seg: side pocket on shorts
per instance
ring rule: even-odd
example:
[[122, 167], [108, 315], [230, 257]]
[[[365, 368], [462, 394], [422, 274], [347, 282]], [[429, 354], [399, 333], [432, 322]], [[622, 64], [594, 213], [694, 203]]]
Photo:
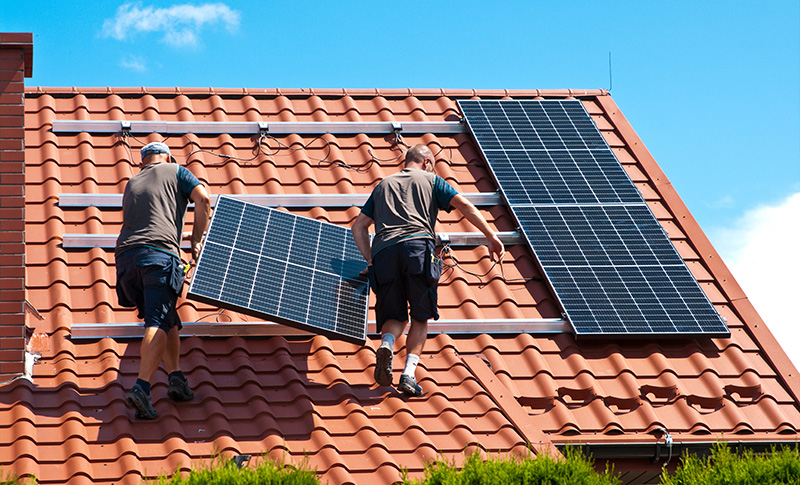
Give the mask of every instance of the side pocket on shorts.
[[170, 282], [170, 286], [178, 297], [182, 296], [182, 291], [185, 279], [184, 266], [183, 262], [179, 259], [173, 258], [171, 275]]
[[437, 282], [441, 276], [443, 268], [443, 260], [437, 257], [433, 251], [426, 257], [428, 258], [427, 263], [428, 268], [427, 275], [431, 282]]
[[370, 289], [374, 292], [377, 292], [377, 283], [375, 270], [373, 265], [371, 264], [367, 266], [367, 273], [369, 285]]
[[115, 287], [119, 305], [123, 307], [130, 308], [136, 307], [136, 303], [130, 300], [125, 292], [124, 287], [125, 283], [125, 269], [120, 266], [117, 266], [117, 279]]

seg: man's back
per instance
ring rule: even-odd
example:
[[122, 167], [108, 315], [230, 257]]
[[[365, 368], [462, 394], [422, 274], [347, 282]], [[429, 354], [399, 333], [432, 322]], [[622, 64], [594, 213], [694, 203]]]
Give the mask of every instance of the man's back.
[[400, 240], [421, 239], [434, 239], [434, 227], [440, 209], [449, 210], [449, 203], [456, 191], [435, 174], [415, 168], [406, 168], [387, 177], [379, 183], [365, 206], [366, 211], [375, 220], [376, 234], [372, 247], [373, 254]]
[[134, 246], [143, 245], [152, 246], [179, 256], [179, 248], [186, 211], [191, 192], [196, 184], [186, 174], [187, 170], [179, 165], [165, 162], [148, 164], [137, 174], [128, 181], [123, 198], [123, 225], [117, 243], [116, 253]]

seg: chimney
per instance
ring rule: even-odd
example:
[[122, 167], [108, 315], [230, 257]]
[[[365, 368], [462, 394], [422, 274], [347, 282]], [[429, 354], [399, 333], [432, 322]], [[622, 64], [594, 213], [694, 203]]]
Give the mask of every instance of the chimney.
[[25, 139], [24, 126], [24, 78], [32, 76], [33, 41], [31, 33], [0, 33], [0, 195], [0, 275], [0, 383], [24, 374], [25, 348], [25, 229], [24, 206], [25, 171], [24, 154]]

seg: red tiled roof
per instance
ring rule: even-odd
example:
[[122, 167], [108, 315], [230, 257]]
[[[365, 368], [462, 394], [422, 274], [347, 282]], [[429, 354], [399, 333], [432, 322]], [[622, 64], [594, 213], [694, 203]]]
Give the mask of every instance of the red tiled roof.
[[[44, 319], [30, 317], [29, 326], [50, 335], [31, 379], [0, 385], [0, 467], [48, 483], [130, 483], [193, 464], [218, 452], [274, 456], [297, 464], [305, 458], [330, 483], [392, 483], [405, 468], [418, 477], [425, 461], [442, 456], [459, 461], [465, 451], [524, 454], [529, 443], [537, 453], [571, 441], [598, 444], [663, 443], [663, 429], [677, 442], [712, 441], [720, 437], [747, 442], [797, 441], [800, 424], [798, 373], [764, 325], [664, 175], [605, 91], [151, 89], [147, 88], [36, 88], [25, 91], [25, 208], [27, 299]], [[496, 267], [483, 281], [458, 270], [439, 288], [443, 319], [469, 319], [461, 334], [431, 336], [417, 373], [426, 396], [405, 400], [373, 383], [375, 339], [360, 347], [319, 336], [184, 338], [182, 365], [198, 396], [191, 403], [174, 403], [166, 397], [166, 376], [159, 370], [153, 390], [156, 422], [134, 421], [123, 400], [137, 373], [138, 340], [70, 339], [73, 323], [135, 323], [135, 314], [116, 305], [113, 251], [102, 249], [77, 250], [61, 247], [63, 234], [118, 234], [122, 216], [118, 209], [59, 207], [60, 193], [119, 194], [135, 171], [123, 141], [116, 135], [51, 133], [53, 120], [270, 121], [453, 121], [459, 119], [456, 98], [479, 97], [548, 98], [579, 97], [730, 329], [731, 338], [577, 342], [571, 334], [481, 334], [486, 319], [560, 318], [560, 309], [545, 283], [520, 279], [540, 277], [534, 257], [523, 246], [511, 246], [502, 276]], [[279, 137], [284, 144], [307, 149], [288, 150], [238, 163], [208, 153], [251, 159], [254, 140], [246, 135], [191, 135], [167, 138], [174, 154], [217, 194], [366, 194], [384, 176], [398, 170], [399, 161], [373, 163], [360, 172], [326, 162], [363, 166], [373, 157], [390, 161], [400, 153], [385, 135], [326, 135], [311, 144], [314, 136]], [[462, 192], [494, 192], [496, 187], [468, 134], [404, 136], [406, 144], [426, 143], [437, 153], [437, 172]], [[484, 274], [491, 266], [485, 247], [453, 249], [465, 269]], [[316, 208], [292, 212], [350, 226], [359, 209]], [[209, 321], [218, 309], [182, 299], [178, 310], [184, 322]], [[514, 231], [513, 218], [504, 207], [481, 211], [497, 231]], [[442, 215], [438, 232], [472, 231], [471, 226], [456, 215]], [[132, 140], [135, 164], [141, 145], [163, 137], [156, 134]], [[630, 473], [660, 468], [643, 458]], [[236, 321], [252, 318], [227, 312]], [[405, 354], [399, 350], [395, 369]]]

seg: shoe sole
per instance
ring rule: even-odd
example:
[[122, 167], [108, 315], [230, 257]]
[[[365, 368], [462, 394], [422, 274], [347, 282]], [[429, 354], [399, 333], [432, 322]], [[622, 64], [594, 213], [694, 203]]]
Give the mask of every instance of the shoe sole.
[[399, 385], [398, 389], [401, 393], [408, 397], [419, 397], [423, 395], [421, 388], [417, 384], [413, 389], [409, 386], [403, 385]]
[[194, 398], [194, 394], [189, 395], [183, 393], [179, 391], [168, 391], [168, 397], [174, 401], [189, 401], [193, 399]]
[[376, 365], [374, 373], [375, 382], [382, 386], [388, 386], [392, 384], [392, 364], [393, 354], [392, 350], [387, 347], [379, 347], [376, 353]]
[[147, 403], [141, 399], [138, 395], [132, 393], [127, 396], [127, 401], [131, 406], [135, 408], [136, 412], [135, 417], [138, 419], [145, 419], [149, 420], [156, 419], [157, 415], [153, 409], [148, 409]]
[[176, 391], [171, 391], [173, 392], [168, 391], [168, 397], [174, 401], [189, 401], [193, 399], [195, 395], [189, 395]]

